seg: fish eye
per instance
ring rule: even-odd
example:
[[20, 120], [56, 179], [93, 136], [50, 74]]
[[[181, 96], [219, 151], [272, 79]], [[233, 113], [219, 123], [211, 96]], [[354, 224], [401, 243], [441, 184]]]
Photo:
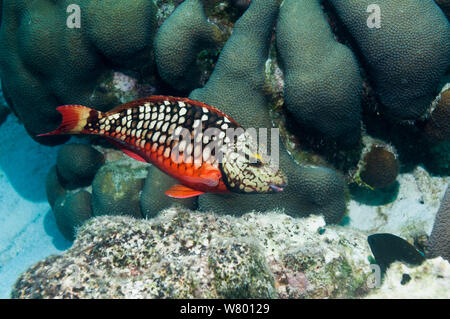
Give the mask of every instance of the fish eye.
[[258, 159], [256, 159], [256, 162], [250, 162], [249, 165], [251, 165], [251, 166], [259, 168], [260, 167], [263, 165], [262, 161]]

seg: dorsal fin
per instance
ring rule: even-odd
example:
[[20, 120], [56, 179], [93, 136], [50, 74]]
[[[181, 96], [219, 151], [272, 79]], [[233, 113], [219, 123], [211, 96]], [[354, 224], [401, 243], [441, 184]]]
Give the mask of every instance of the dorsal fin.
[[164, 96], [158, 95], [154, 95], [156, 96], [152, 96], [140, 99], [120, 105], [114, 108], [105, 114], [109, 115], [123, 110], [140, 106], [148, 102], [161, 102], [166, 100], [169, 101], [179, 101], [191, 104], [195, 106], [201, 107], [205, 107], [205, 108], [222, 116], [227, 118], [231, 122], [240, 127], [238, 123], [229, 116], [218, 109], [212, 106], [206, 104], [202, 102], [183, 97]]

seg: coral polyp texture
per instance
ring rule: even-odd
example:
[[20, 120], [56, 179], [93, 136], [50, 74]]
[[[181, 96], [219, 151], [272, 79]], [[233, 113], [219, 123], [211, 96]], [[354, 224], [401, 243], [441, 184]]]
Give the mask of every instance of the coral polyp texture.
[[361, 123], [361, 110], [362, 82], [357, 61], [350, 48], [336, 41], [318, 0], [285, 0], [280, 9], [276, 32], [276, 42], [283, 71], [285, 84], [284, 95], [285, 106], [300, 124], [321, 133], [329, 138], [351, 144], [358, 142]]
[[53, 210], [57, 226], [65, 238], [69, 240], [74, 240], [76, 229], [82, 225], [87, 220], [92, 217], [91, 198], [91, 194], [86, 191], [82, 190], [75, 193], [70, 193], [65, 196], [58, 197], [55, 202]]
[[53, 208], [56, 200], [59, 196], [64, 195], [66, 194], [66, 190], [65, 188], [61, 183], [57, 168], [55, 164], [50, 170], [47, 175], [46, 180], [46, 191], [47, 199], [51, 207]]
[[381, 14], [380, 27], [369, 27], [367, 8], [375, 2], [369, 0], [330, 0], [339, 18], [348, 31], [358, 47], [368, 74], [383, 105], [383, 111], [390, 117], [396, 120], [412, 120], [417, 119], [425, 113], [435, 96], [437, 87], [441, 78], [448, 69], [450, 62], [450, 32], [449, 23], [444, 14], [433, 0], [420, 1], [414, 0], [397, 1], [383, 0], [376, 2]]
[[59, 175], [64, 183], [71, 183], [73, 187], [87, 186], [87, 185], [91, 184], [94, 177], [99, 168], [104, 164], [104, 158], [103, 154], [88, 145], [82, 144], [66, 144], [59, 150], [57, 158], [57, 167]]
[[389, 269], [384, 277], [382, 285], [379, 289], [375, 289], [365, 298], [372, 299], [412, 299], [416, 298], [425, 299], [446, 299], [450, 298], [450, 293], [448, 289], [450, 282], [450, 264], [442, 258], [436, 258], [428, 260], [418, 267], [412, 267], [399, 262], [394, 263]]
[[[54, 130], [62, 121], [56, 107], [73, 103], [106, 112], [124, 103], [152, 95], [187, 97], [219, 109], [247, 129], [256, 129], [259, 143], [267, 130], [267, 154], [276, 159], [289, 184], [280, 192], [269, 194], [205, 194], [189, 198], [171, 198], [165, 192], [179, 182], [151, 164], [134, 160], [98, 136], [74, 137], [69, 145], [57, 146], [56, 163], [43, 161], [49, 170], [44, 186], [57, 228], [74, 245], [60, 256], [52, 256], [32, 266], [18, 278], [11, 296], [17, 298], [349, 298], [406, 295], [410, 287], [412, 296], [424, 297], [421, 284], [448, 295], [448, 262], [440, 258], [423, 260], [421, 253], [426, 247], [426, 258], [440, 256], [449, 260], [448, 191], [442, 196], [450, 175], [450, 108], [449, 104], [450, 32], [447, 0], [200, 0], [106, 0], [66, 1], [0, 0], [0, 76], [4, 100], [0, 95], [0, 124], [11, 110], [35, 141], [49, 146], [67, 142], [68, 136], [36, 136]], [[371, 256], [368, 240], [374, 246], [374, 238], [383, 239], [383, 248], [376, 253], [378, 261], [384, 261], [385, 278], [379, 290], [373, 290]], [[410, 249], [422, 264], [415, 268], [394, 261], [409, 262], [399, 255]], [[390, 244], [395, 236], [403, 238], [397, 249]], [[14, 118], [10, 114], [1, 128], [10, 127]], [[79, 12], [81, 26], [75, 24]]]
[[[2, 4], [2, 16], [0, 32], [0, 75], [4, 92], [8, 99], [10, 106], [24, 124], [30, 135], [35, 139], [37, 134], [55, 129], [60, 119], [59, 113], [55, 110], [56, 106], [64, 104], [86, 104], [103, 110], [113, 107], [118, 101], [103, 94], [97, 95], [95, 99], [91, 99], [94, 91], [104, 77], [109, 75], [112, 68], [140, 71], [151, 63], [149, 58], [152, 54], [152, 42], [156, 28], [156, 8], [152, 1], [139, 0], [130, 2], [126, 0], [78, 1], [69, 2], [63, 1], [56, 1], [4, 0]], [[67, 10], [68, 4], [78, 4], [82, 15], [80, 28], [69, 28], [66, 21], [69, 17]], [[67, 137], [38, 137], [39, 142], [52, 144], [67, 140]]]
[[164, 80], [174, 88], [181, 91], [189, 91], [200, 86], [201, 71], [197, 63], [197, 58], [200, 51], [213, 48], [218, 46], [221, 40], [222, 34], [218, 27], [207, 21], [201, 0], [186, 0], [173, 12], [160, 28], [155, 39], [155, 57], [159, 73]]

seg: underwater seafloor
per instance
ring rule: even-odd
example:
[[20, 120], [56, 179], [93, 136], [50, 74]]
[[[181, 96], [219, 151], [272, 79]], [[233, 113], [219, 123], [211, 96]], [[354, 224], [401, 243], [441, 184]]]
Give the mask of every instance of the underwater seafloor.
[[[3, 88], [0, 109], [0, 298], [450, 298], [450, 75], [450, 0], [377, 1], [376, 8], [370, 0], [264, 0], [242, 1], [158, 0], [70, 2], [79, 8], [82, 19], [77, 22], [77, 8], [66, 11], [66, 2], [0, 0], [0, 76]], [[205, 194], [198, 197], [173, 201], [163, 193], [176, 182], [152, 166], [131, 159], [99, 138], [48, 136], [35, 136], [55, 129], [62, 120], [54, 108], [64, 104], [83, 104], [105, 112], [120, 104], [151, 95], [185, 96], [217, 107], [245, 127], [279, 127], [281, 135], [280, 164], [290, 183], [280, 194], [228, 195]]]
[[[46, 257], [50, 254], [61, 253], [72, 245], [64, 238], [57, 229], [54, 216], [48, 204], [43, 186], [47, 172], [44, 163], [56, 160], [56, 149], [34, 143], [14, 116], [10, 116], [0, 127], [1, 134], [6, 137], [5, 142], [0, 147], [0, 179], [1, 183], [0, 204], [1, 215], [0, 220], [1, 227], [0, 252], [0, 298], [9, 298], [12, 286], [20, 273], [37, 261]], [[20, 144], [24, 147], [16, 147]]]

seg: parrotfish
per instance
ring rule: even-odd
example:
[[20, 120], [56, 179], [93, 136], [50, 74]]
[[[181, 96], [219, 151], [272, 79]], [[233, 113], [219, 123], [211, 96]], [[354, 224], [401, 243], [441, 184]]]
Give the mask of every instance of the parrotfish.
[[[255, 144], [251, 136], [233, 119], [214, 107], [192, 99], [167, 96], [152, 96], [121, 105], [108, 112], [103, 112], [81, 105], [67, 105], [56, 107], [62, 115], [62, 122], [56, 130], [38, 136], [65, 134], [89, 134], [104, 137], [126, 154], [137, 160], [153, 164], [165, 173], [174, 178], [180, 182], [165, 192], [167, 196], [178, 198], [187, 198], [207, 193], [273, 193], [282, 191], [287, 184], [287, 177], [277, 168], [272, 165], [251, 146]], [[227, 134], [231, 129], [240, 132], [231, 138]]]

